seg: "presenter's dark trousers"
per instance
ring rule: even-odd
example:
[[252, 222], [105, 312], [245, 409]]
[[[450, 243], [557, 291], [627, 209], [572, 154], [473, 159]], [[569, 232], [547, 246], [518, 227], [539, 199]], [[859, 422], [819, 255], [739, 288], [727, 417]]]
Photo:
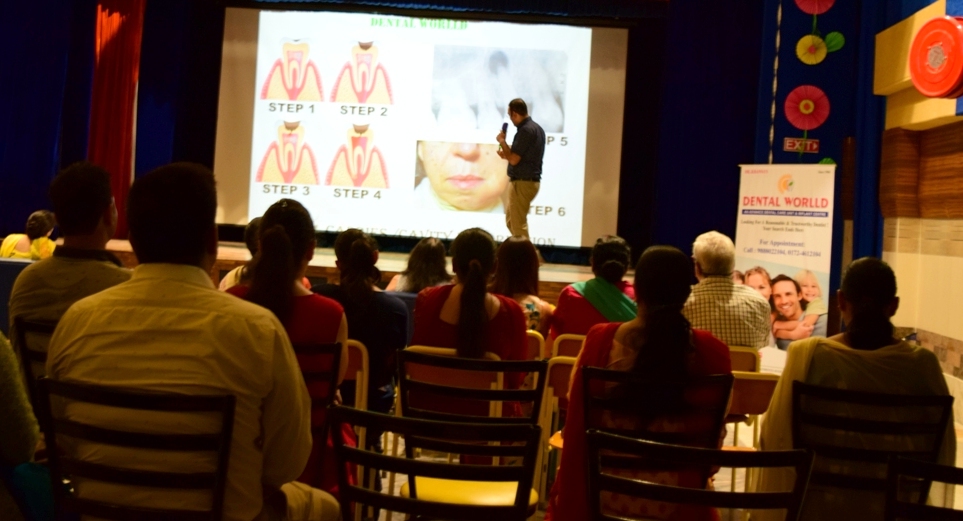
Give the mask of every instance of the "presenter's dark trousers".
[[510, 182], [508, 202], [506, 209], [506, 224], [512, 236], [518, 236], [530, 239], [527, 219], [533, 199], [537, 196], [539, 189], [540, 183], [536, 181], [516, 180]]

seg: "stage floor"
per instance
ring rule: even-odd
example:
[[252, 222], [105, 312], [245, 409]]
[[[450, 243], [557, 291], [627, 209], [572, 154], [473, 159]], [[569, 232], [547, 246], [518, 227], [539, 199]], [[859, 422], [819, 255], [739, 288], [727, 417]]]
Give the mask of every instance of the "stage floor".
[[[583, 266], [560, 264], [544, 264], [539, 271], [540, 285], [539, 289], [540, 297], [552, 303], [556, 303], [559, 292], [566, 286], [575, 282], [591, 279], [593, 275], [589, 266]], [[211, 275], [215, 284], [219, 282], [222, 276], [232, 269], [245, 263], [250, 259], [250, 254], [243, 243], [221, 242], [218, 250], [217, 261]], [[318, 248], [309, 266], [307, 275], [313, 282], [328, 281], [336, 281], [338, 277], [333, 248]], [[396, 274], [404, 270], [407, 263], [408, 254], [381, 252], [377, 266], [382, 272], [382, 280], [385, 284]], [[133, 268], [137, 263], [129, 242], [124, 240], [110, 240], [106, 249], [119, 257], [126, 267]], [[450, 257], [447, 261], [451, 272]]]

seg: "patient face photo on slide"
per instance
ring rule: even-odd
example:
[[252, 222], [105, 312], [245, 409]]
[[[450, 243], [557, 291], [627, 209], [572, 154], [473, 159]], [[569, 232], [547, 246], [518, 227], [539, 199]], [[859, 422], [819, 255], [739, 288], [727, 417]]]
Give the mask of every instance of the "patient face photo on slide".
[[507, 103], [515, 98], [526, 100], [531, 117], [548, 133], [564, 133], [567, 57], [565, 52], [555, 51], [449, 46], [435, 46], [432, 93], [432, 110], [439, 125], [447, 128], [470, 129], [498, 129], [507, 116]]
[[419, 141], [417, 145], [417, 156], [415, 186], [416, 197], [418, 201], [429, 206], [433, 204], [445, 210], [485, 212], [503, 212], [503, 198], [509, 183], [506, 170], [506, 163], [497, 154], [498, 145], [473, 143], [457, 143], [430, 141]]

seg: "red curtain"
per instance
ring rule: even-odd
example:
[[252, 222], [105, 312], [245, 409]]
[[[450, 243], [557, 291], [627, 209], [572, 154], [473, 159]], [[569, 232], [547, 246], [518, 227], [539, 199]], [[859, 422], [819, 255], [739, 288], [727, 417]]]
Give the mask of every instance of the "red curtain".
[[95, 66], [93, 86], [88, 160], [105, 168], [112, 175], [112, 187], [119, 215], [116, 238], [127, 239], [126, 201], [132, 177], [135, 121], [135, 108], [140, 58], [145, 0], [100, 0], [98, 4], [95, 49]]

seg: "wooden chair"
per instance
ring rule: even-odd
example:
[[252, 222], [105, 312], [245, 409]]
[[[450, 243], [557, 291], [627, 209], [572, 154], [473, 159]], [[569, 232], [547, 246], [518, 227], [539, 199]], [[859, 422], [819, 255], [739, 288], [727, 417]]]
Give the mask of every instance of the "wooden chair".
[[[919, 492], [927, 490], [932, 482], [937, 482], [955, 485], [963, 485], [963, 469], [900, 457], [891, 458], [888, 469], [885, 521], [907, 520], [912, 521], [963, 521], [963, 511], [926, 504], [926, 496]], [[907, 501], [903, 499], [906, 491], [901, 491], [902, 485], [909, 489], [911, 498]]]
[[[57, 322], [45, 321], [35, 321], [27, 320], [20, 316], [14, 317], [15, 341], [14, 347], [19, 356], [29, 398], [34, 409], [38, 408], [36, 381], [45, 375], [47, 355], [47, 345], [57, 325]], [[38, 337], [44, 337], [43, 350], [31, 348], [28, 339]]]
[[731, 363], [731, 367], [733, 371], [755, 372], [759, 372], [761, 360], [758, 350], [750, 347], [738, 346], [729, 346]]
[[[222, 517], [235, 407], [235, 396], [205, 396], [125, 390], [117, 388], [42, 379], [38, 382], [40, 421], [47, 442], [52, 483], [59, 484], [68, 480], [75, 484], [79, 481], [88, 480], [119, 485], [167, 490], [181, 494], [188, 490], [208, 493], [211, 497], [211, 508], [202, 511], [129, 506], [124, 504], [86, 498], [69, 493], [65, 486], [52, 486], [58, 520], [70, 514], [115, 520], [146, 521], [173, 519], [192, 521], [217, 521]], [[65, 403], [99, 408], [103, 407], [161, 413], [216, 413], [220, 415], [219, 431], [197, 434], [151, 433], [123, 430], [114, 425], [89, 423], [72, 415], [68, 418], [59, 413]], [[74, 455], [61, 444], [60, 436], [71, 438], [72, 442], [82, 441], [123, 450], [165, 451], [198, 454], [206, 452], [217, 456], [212, 471], [142, 470], [88, 461]]]
[[[733, 452], [720, 450], [669, 445], [604, 433], [594, 429], [588, 431], [589, 481], [590, 508], [593, 520], [617, 521], [625, 518], [607, 514], [603, 509], [601, 497], [603, 492], [619, 494], [655, 502], [730, 509], [785, 509], [787, 521], [793, 521], [798, 518], [807, 487], [813, 456], [811, 452], [803, 450], [754, 452]], [[716, 467], [750, 468], [793, 467], [797, 476], [792, 490], [783, 492], [743, 493], [713, 491], [700, 488], [690, 488], [628, 478], [612, 473], [614, 469], [626, 468], [626, 461], [632, 466], [667, 468], [702, 473]]]
[[[759, 450], [759, 416], [767, 411], [776, 386], [779, 380], [779, 375], [768, 373], [734, 371], [732, 372], [734, 379], [730, 405], [725, 422], [734, 425], [734, 441], [732, 450], [738, 450], [739, 428], [740, 423], [752, 424], [753, 428], [753, 440], [751, 450]], [[736, 469], [732, 468], [731, 491], [735, 491]], [[747, 472], [745, 483], [746, 490], [749, 489], [749, 475]]]
[[[327, 410], [334, 402], [336, 396], [342, 351], [342, 343], [332, 343], [328, 344], [297, 344], [293, 346], [303, 377], [311, 398], [311, 428], [313, 443], [326, 443], [330, 429], [330, 423], [327, 418]], [[317, 464], [323, 470], [323, 456], [326, 451], [321, 451]]]
[[558, 336], [554, 341], [552, 347], [552, 357], [559, 356], [567, 356], [577, 358], [582, 348], [585, 339], [585, 335], [564, 334]]
[[355, 385], [355, 393], [353, 407], [362, 410], [367, 410], [368, 398], [369, 358], [368, 352], [364, 344], [356, 340], [348, 340], [346, 344], [348, 352], [348, 366], [344, 381], [353, 381]]
[[889, 459], [895, 455], [931, 462], [936, 461], [952, 411], [953, 396], [921, 396], [886, 394], [835, 389], [811, 385], [797, 381], [793, 384], [793, 408], [792, 427], [794, 448], [811, 449], [816, 455], [811, 481], [814, 486], [883, 493], [887, 490], [886, 472]]
[[542, 428], [542, 439], [540, 447], [542, 454], [540, 459], [541, 463], [537, 487], [542, 498], [546, 497], [549, 467], [553, 464], [549, 455], [549, 438], [561, 428], [563, 416], [568, 408], [568, 393], [572, 371], [575, 365], [576, 358], [564, 356], [549, 358], [545, 389], [545, 396], [542, 401], [543, 413], [542, 419], [539, 423]]
[[528, 359], [533, 360], [540, 360], [544, 358], [544, 347], [545, 341], [543, 336], [538, 331], [530, 330], [526, 331], [528, 342]]
[[[501, 425], [538, 425], [542, 409], [547, 361], [524, 361], [480, 360], [430, 354], [409, 348], [398, 353], [400, 409], [403, 417], [441, 421]], [[513, 487], [509, 483], [483, 485], [462, 494], [460, 501], [476, 501], [480, 504], [509, 504]], [[421, 492], [425, 498], [446, 498], [457, 492], [455, 485], [444, 480], [428, 480], [422, 483]], [[507, 389], [498, 384], [510, 373], [534, 374], [534, 389]], [[514, 402], [520, 403], [523, 412], [530, 404], [530, 411], [527, 415], [517, 416], [502, 414], [502, 406]], [[537, 507], [538, 492], [532, 490], [531, 515]], [[415, 497], [408, 486], [402, 486], [401, 495]], [[405, 448], [409, 458], [413, 458], [415, 446], [407, 444]]]
[[[539, 430], [535, 425], [451, 422], [446, 422], [390, 416], [343, 407], [331, 409], [332, 421], [339, 426], [344, 423], [357, 427], [395, 432], [404, 437], [406, 447], [445, 451], [466, 456], [500, 458], [504, 465], [482, 465], [451, 464], [440, 461], [414, 460], [409, 453], [407, 458], [379, 454], [347, 446], [337, 439], [335, 444], [339, 473], [339, 493], [342, 513], [346, 519], [351, 510], [373, 508], [404, 513], [415, 519], [453, 519], [469, 521], [521, 521], [529, 518], [532, 501], [532, 480], [537, 454]], [[409, 493], [400, 497], [349, 484], [345, 463], [354, 463], [368, 472], [390, 471], [408, 475]], [[472, 501], [477, 494], [492, 488], [504, 488], [507, 500], [478, 505]], [[434, 481], [448, 484], [444, 495], [437, 497], [426, 491]]]

